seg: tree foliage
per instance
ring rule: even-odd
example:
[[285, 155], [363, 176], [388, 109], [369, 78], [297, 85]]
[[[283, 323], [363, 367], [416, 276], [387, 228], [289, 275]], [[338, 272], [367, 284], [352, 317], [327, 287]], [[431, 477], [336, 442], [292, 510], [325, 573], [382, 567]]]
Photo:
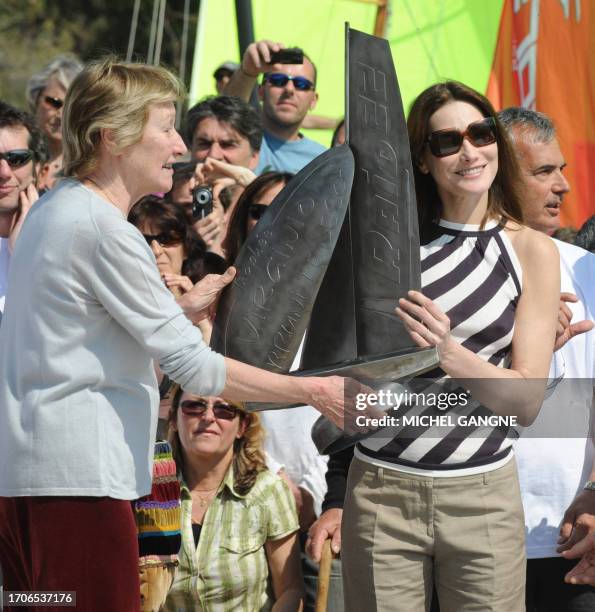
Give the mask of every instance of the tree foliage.
[[[25, 89], [28, 78], [60, 53], [76, 54], [81, 60], [86, 61], [111, 53], [125, 58], [127, 50], [134, 4], [134, 0], [106, 1], [102, 0], [0, 0], [0, 98], [20, 107], [25, 108]], [[161, 63], [179, 72], [182, 40], [184, 0], [167, 0], [165, 16], [161, 58]], [[141, 0], [134, 50], [134, 59], [145, 62], [148, 53], [154, 4], [155, 0]], [[192, 0], [190, 4], [190, 16], [188, 37], [187, 66], [191, 62], [195, 37], [198, 1]], [[189, 69], [185, 75], [189, 79]]]

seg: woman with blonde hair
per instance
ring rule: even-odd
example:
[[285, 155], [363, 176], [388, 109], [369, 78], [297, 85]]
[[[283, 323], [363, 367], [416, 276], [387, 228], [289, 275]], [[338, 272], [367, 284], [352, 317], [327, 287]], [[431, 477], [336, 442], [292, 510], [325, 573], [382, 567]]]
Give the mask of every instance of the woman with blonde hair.
[[[299, 528], [293, 496], [282, 479], [267, 470], [263, 449], [263, 431], [258, 414], [246, 412], [240, 402], [227, 402], [219, 397], [204, 397], [184, 392], [179, 388], [174, 396], [169, 419], [169, 439], [177, 466], [182, 488], [182, 546], [173, 583], [164, 610], [258, 610], [295, 611], [301, 609], [302, 582], [297, 534]], [[273, 601], [266, 590], [269, 572], [272, 579]]]
[[154, 257], [140, 231], [125, 220], [132, 205], [146, 194], [171, 190], [174, 161], [187, 150], [175, 127], [175, 104], [184, 94], [177, 78], [162, 67], [118, 62], [110, 58], [88, 65], [72, 82], [66, 96], [63, 117], [65, 179], [36, 203], [24, 225], [11, 260], [8, 294], [0, 334], [0, 563], [6, 590], [38, 591], [43, 590], [76, 591], [79, 609], [133, 612], [139, 608], [138, 547], [130, 500], [149, 494], [159, 398], [153, 364], [157, 360], [162, 371], [193, 393], [224, 395], [231, 400], [294, 401], [314, 405], [340, 426], [344, 407], [354, 402], [345, 396], [343, 378], [291, 378], [259, 370], [212, 352], [188, 317], [204, 318], [220, 290], [234, 278], [235, 270], [207, 276], [177, 300], [161, 281]]

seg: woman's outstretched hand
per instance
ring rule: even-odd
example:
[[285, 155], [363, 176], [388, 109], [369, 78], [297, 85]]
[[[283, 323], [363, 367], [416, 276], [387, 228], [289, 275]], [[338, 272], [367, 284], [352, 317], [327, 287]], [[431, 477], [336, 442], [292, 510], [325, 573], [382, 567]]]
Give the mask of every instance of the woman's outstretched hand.
[[407, 299], [401, 298], [395, 312], [403, 322], [412, 340], [420, 347], [430, 347], [435, 346], [438, 350], [440, 357], [450, 347], [453, 342], [450, 332], [450, 320], [432, 300], [417, 291], [409, 291]]
[[231, 265], [224, 274], [208, 274], [196, 284], [186, 293], [182, 297], [178, 299], [178, 303], [185, 313], [193, 322], [197, 322], [202, 319], [210, 317], [218, 299], [220, 293], [228, 284], [232, 282], [236, 274], [236, 269]]

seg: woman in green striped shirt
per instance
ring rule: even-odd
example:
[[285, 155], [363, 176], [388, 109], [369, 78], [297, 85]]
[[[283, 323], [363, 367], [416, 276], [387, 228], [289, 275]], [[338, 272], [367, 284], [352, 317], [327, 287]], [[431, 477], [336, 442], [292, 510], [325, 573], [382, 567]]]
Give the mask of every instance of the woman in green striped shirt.
[[[182, 493], [182, 545], [179, 565], [164, 609], [170, 611], [191, 610], [220, 611], [301, 610], [303, 590], [297, 534], [299, 528], [294, 499], [287, 486], [280, 478], [267, 470], [263, 450], [263, 432], [258, 415], [245, 412], [240, 404], [227, 402], [219, 397], [201, 397], [178, 390], [174, 396], [169, 420], [170, 438], [180, 477]], [[267, 591], [269, 571], [271, 576], [274, 600]]]

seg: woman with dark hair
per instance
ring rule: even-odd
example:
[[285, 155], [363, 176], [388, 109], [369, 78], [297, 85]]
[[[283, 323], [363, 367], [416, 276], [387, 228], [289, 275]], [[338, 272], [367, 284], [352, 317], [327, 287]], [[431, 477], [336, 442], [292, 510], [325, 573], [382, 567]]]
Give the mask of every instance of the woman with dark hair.
[[155, 256], [158, 268], [168, 287], [178, 294], [178, 288], [185, 292], [206, 275], [210, 273], [222, 274], [227, 268], [225, 261], [214, 253], [207, 251], [205, 243], [190, 223], [185, 209], [181, 206], [167, 201], [157, 196], [151, 195], [143, 198], [133, 206], [127, 219], [140, 230]]
[[[350, 469], [342, 526], [342, 553], [346, 602], [348, 610], [428, 610], [434, 582], [442, 612], [524, 610], [525, 555], [523, 514], [509, 428], [513, 416], [521, 426], [531, 424], [540, 409], [554, 343], [559, 299], [559, 264], [556, 248], [546, 236], [522, 226], [518, 170], [515, 155], [488, 99], [462, 84], [450, 81], [429, 87], [413, 103], [408, 122], [420, 222], [422, 292], [411, 291], [396, 309], [413, 341], [420, 347], [437, 347], [441, 365], [431, 380], [419, 381], [427, 403], [400, 405], [399, 416], [427, 418], [392, 435], [386, 431], [357, 444]], [[463, 398], [438, 410], [430, 400], [453, 379], [452, 390], [463, 391]], [[441, 428], [426, 419], [442, 417]]]
[[[182, 487], [182, 546], [172, 588], [164, 606], [164, 610], [258, 610], [271, 609], [290, 612], [301, 609], [302, 583], [297, 535], [298, 523], [294, 501], [285, 483], [266, 468], [263, 446], [264, 433], [258, 414], [246, 412], [242, 404], [217, 397], [201, 397], [178, 389], [174, 396], [169, 417], [169, 438]], [[267, 580], [270, 573], [272, 590], [268, 588]]]
[[231, 264], [235, 261], [242, 245], [266, 209], [278, 194], [294, 175], [290, 173], [276, 171], [263, 173], [245, 188], [236, 205], [229, 222], [227, 233], [223, 246], [227, 261]]

